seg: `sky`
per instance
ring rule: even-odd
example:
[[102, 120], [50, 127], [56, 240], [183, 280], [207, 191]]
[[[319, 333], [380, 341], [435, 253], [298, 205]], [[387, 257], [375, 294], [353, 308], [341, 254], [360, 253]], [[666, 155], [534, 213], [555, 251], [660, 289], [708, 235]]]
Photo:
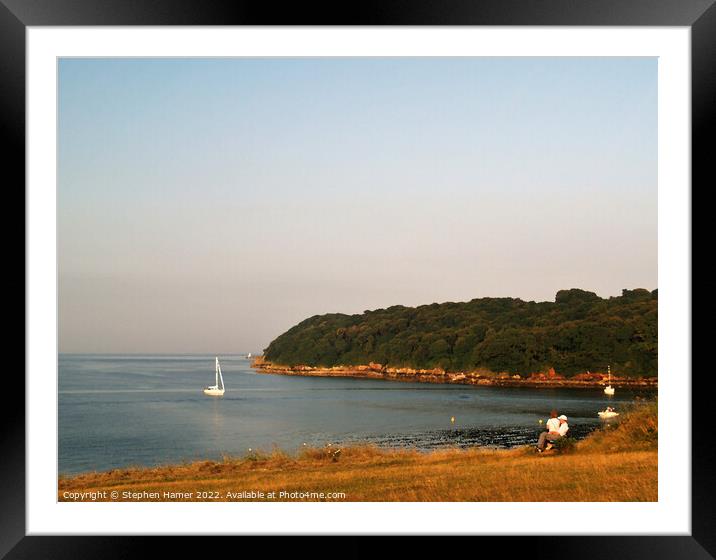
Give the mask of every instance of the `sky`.
[[553, 301], [557, 290], [578, 287], [605, 297], [619, 295], [624, 288], [657, 288], [657, 58], [443, 58], [60, 59], [58, 98], [58, 267], [60, 352], [135, 353], [221, 353], [260, 352], [271, 340], [306, 317], [330, 312], [353, 313], [400, 304], [409, 306], [486, 297], [517, 297], [529, 301]]

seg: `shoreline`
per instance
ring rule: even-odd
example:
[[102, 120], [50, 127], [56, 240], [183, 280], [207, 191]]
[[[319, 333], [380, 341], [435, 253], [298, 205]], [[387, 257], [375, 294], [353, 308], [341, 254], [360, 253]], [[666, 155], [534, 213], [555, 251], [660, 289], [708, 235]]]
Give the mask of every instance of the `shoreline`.
[[[540, 377], [523, 377], [519, 375], [495, 374], [488, 374], [476, 372], [447, 372], [439, 368], [432, 369], [392, 368], [372, 363], [367, 365], [351, 366], [338, 366], [327, 368], [302, 365], [290, 366], [274, 364], [259, 357], [252, 361], [251, 366], [258, 373], [310, 377], [342, 377], [366, 379], [376, 379], [392, 381], [503, 387], [556, 388], [579, 388], [590, 389], [604, 387], [608, 384], [601, 374], [590, 374], [590, 379], [565, 378], [556, 374], [551, 376], [544, 374]], [[617, 388], [658, 389], [658, 378], [625, 378], [612, 375], [611, 386]]]
[[[463, 449], [451, 448], [424, 453], [406, 449], [383, 449], [369, 445], [305, 448], [293, 455], [277, 448], [270, 452], [255, 451], [243, 456], [228, 456], [218, 461], [207, 460], [153, 467], [124, 468], [59, 477], [57, 491], [57, 501], [91, 502], [212, 501], [344, 501], [348, 502], [383, 501], [451, 501], [527, 502], [546, 501], [658, 501], [658, 428], [655, 403], [633, 409], [616, 427], [596, 431], [560, 452], [554, 451], [537, 454], [531, 445], [499, 450], [482, 447]], [[550, 484], [542, 483], [544, 472], [557, 468], [562, 475]], [[610, 492], [604, 493], [605, 484], [610, 486]]]
[[[583, 449], [578, 444], [575, 452], [535, 454], [533, 449], [494, 450], [478, 448], [438, 450], [423, 454], [408, 450], [384, 450], [367, 447], [343, 448], [337, 458], [324, 449], [312, 449], [297, 458], [280, 452], [259, 456], [139, 469], [118, 469], [59, 479], [56, 499], [61, 502], [340, 502], [544, 502], [658, 501], [658, 456], [656, 450], [611, 451]], [[546, 469], [559, 469], [565, 474], [557, 483], [548, 485], [538, 483]], [[605, 483], [614, 484], [614, 491], [605, 494], [603, 490]], [[620, 463], [619, 473], [614, 474], [614, 460]]]

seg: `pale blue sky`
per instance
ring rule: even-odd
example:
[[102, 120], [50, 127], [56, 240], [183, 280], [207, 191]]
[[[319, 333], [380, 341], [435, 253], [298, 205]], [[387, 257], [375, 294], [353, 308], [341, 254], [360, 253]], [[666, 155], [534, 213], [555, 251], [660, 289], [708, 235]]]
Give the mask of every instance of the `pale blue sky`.
[[551, 301], [559, 288], [581, 287], [605, 296], [618, 295], [622, 288], [657, 288], [657, 59], [648, 58], [341, 58], [333, 59], [63, 59], [59, 61], [58, 214], [60, 350], [64, 352], [257, 352], [284, 330], [310, 315], [496, 296]]

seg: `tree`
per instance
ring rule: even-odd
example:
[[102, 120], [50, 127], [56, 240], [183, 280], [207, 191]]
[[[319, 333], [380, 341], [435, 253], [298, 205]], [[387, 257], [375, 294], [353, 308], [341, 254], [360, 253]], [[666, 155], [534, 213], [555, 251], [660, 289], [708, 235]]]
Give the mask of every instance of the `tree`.
[[450, 371], [467, 371], [479, 368], [526, 374], [553, 366], [558, 373], [568, 376], [586, 371], [604, 371], [607, 364], [611, 364], [613, 371], [628, 375], [656, 376], [658, 368], [658, 292], [640, 289], [624, 290], [621, 296], [604, 299], [586, 290], [570, 289], [557, 292], [554, 302], [527, 302], [512, 298], [482, 298], [463, 303], [430, 304], [413, 308], [396, 306], [355, 315], [333, 314], [309, 317], [271, 342], [264, 352], [267, 360], [284, 365], [356, 365], [376, 362], [396, 367], [430, 368], [441, 367]]

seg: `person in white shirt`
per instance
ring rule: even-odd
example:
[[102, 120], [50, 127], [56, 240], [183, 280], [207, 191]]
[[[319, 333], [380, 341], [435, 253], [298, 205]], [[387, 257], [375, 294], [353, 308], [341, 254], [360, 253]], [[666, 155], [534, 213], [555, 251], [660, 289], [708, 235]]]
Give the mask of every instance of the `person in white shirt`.
[[560, 420], [558, 419], [556, 410], [552, 410], [550, 419], [546, 423], [547, 431], [541, 433], [538, 440], [537, 449], [541, 452], [544, 448], [548, 439], [551, 440], [559, 436], [559, 432]]
[[557, 416], [557, 411], [552, 409], [550, 419], [546, 423], [547, 431], [553, 433], [557, 433], [559, 430], [560, 421]]
[[568, 418], [564, 415], [562, 415], [558, 417], [559, 422], [560, 422], [558, 430], [559, 435], [562, 437], [566, 436], [567, 433], [569, 429], [569, 426], [567, 422]]
[[538, 452], [544, 452], [547, 442], [550, 442], [550, 448], [552, 447], [551, 443], [565, 436], [569, 429], [566, 415], [561, 415], [556, 418], [556, 411], [552, 411], [552, 416], [549, 421], [548, 419], [547, 426], [548, 431], [541, 433], [538, 441], [537, 448]]

